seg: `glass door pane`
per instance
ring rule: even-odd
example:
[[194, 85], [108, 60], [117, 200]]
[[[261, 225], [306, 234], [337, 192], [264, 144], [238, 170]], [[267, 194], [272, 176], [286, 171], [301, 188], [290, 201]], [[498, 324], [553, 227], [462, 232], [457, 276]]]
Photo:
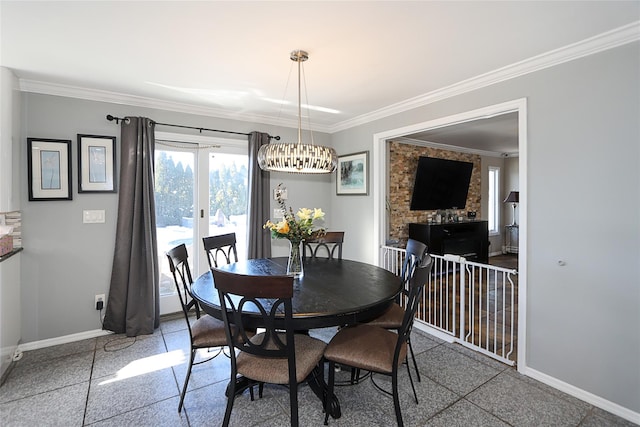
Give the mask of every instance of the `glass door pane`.
[[246, 241], [248, 194], [248, 156], [244, 154], [218, 153], [209, 155], [209, 219], [207, 235], [211, 236], [235, 232], [236, 236], [238, 256], [239, 260], [247, 258]]
[[197, 259], [194, 255], [194, 239], [196, 235], [197, 224], [194, 220], [194, 207], [195, 181], [195, 165], [196, 149], [180, 149], [162, 146], [158, 142], [155, 153], [155, 184], [156, 224], [158, 251], [158, 258], [160, 270], [160, 308], [161, 314], [177, 312], [181, 310], [174, 282], [165, 253], [170, 249], [182, 243], [186, 244], [192, 270]]

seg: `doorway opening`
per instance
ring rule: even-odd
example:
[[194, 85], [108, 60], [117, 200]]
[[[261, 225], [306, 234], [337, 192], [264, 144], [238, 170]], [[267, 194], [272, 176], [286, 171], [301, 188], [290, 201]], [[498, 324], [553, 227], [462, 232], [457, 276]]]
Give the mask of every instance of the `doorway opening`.
[[389, 164], [387, 152], [387, 141], [424, 131], [438, 129], [515, 112], [518, 118], [518, 167], [519, 171], [518, 184], [520, 193], [519, 212], [518, 265], [519, 290], [518, 295], [518, 370], [523, 372], [526, 366], [526, 308], [527, 264], [526, 260], [527, 224], [527, 146], [526, 99], [520, 99], [490, 106], [409, 126], [374, 134], [373, 147], [373, 160], [375, 164], [373, 169], [379, 171], [373, 180], [374, 218], [374, 258], [381, 266], [383, 261], [383, 255], [380, 248], [385, 246], [388, 235], [387, 230], [387, 202], [389, 194]]

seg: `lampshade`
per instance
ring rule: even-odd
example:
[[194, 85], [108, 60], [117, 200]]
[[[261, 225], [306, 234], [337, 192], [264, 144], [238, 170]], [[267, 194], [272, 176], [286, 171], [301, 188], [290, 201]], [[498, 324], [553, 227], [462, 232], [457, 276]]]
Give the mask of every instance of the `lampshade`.
[[298, 140], [297, 144], [287, 143], [270, 143], [260, 147], [257, 158], [259, 166], [262, 170], [271, 171], [301, 173], [330, 173], [336, 170], [337, 164], [337, 154], [334, 148], [329, 147], [302, 143], [302, 127], [300, 78], [301, 72], [301, 64], [308, 59], [308, 53], [301, 50], [291, 52], [290, 59], [298, 63]]
[[511, 191], [507, 197], [503, 202], [519, 203], [519, 192], [517, 191]]

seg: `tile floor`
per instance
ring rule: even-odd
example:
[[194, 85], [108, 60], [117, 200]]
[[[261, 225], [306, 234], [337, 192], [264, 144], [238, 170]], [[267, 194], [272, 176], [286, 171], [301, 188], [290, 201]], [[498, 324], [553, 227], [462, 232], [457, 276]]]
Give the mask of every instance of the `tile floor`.
[[[220, 426], [225, 407], [224, 389], [228, 379], [228, 360], [224, 355], [194, 368], [182, 414], [177, 413], [180, 388], [184, 379], [189, 342], [183, 318], [167, 317], [154, 335], [135, 338], [113, 335], [27, 352], [10, 373], [0, 388], [0, 425], [8, 426]], [[406, 426], [632, 426], [629, 422], [519, 374], [513, 369], [455, 344], [448, 344], [414, 329], [412, 340], [422, 375], [422, 382], [417, 384], [419, 404], [414, 404], [405, 368], [400, 381], [402, 410]], [[340, 387], [336, 390], [342, 409], [342, 418], [329, 420], [329, 426], [386, 426], [396, 425], [392, 400], [375, 389], [368, 379], [356, 385]], [[288, 392], [280, 386], [266, 386], [263, 398], [250, 401], [248, 392], [236, 399], [231, 424], [235, 426], [289, 426]], [[306, 385], [299, 390], [300, 426], [322, 426], [324, 417], [320, 402]], [[331, 331], [315, 331], [316, 336], [329, 339]], [[387, 380], [379, 375], [377, 382], [383, 383]]]

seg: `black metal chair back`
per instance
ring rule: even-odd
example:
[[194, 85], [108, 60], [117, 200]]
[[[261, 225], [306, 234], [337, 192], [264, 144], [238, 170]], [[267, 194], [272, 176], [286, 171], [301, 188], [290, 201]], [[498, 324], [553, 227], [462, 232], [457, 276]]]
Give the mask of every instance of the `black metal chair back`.
[[168, 259], [169, 265], [180, 300], [183, 312], [189, 327], [189, 331], [191, 336], [191, 329], [189, 318], [189, 311], [195, 306], [196, 318], [200, 318], [200, 308], [197, 302], [192, 296], [191, 289], [193, 282], [192, 276], [188, 261], [188, 252], [185, 244], [181, 244], [169, 250], [166, 254]]
[[409, 284], [417, 265], [421, 265], [427, 253], [427, 245], [414, 239], [408, 239], [405, 251], [405, 257], [400, 276], [403, 284], [402, 294], [406, 297], [409, 292]]
[[322, 236], [305, 239], [303, 243], [303, 259], [307, 259], [307, 251], [309, 251], [309, 259], [316, 259], [320, 253], [326, 252], [326, 257], [330, 259], [334, 259], [342, 260], [342, 246], [344, 238], [344, 232], [338, 232], [334, 231], [325, 233]]
[[[287, 342], [292, 342], [294, 331], [289, 325], [292, 319], [293, 276], [255, 276], [241, 275], [220, 270], [213, 268], [214, 285], [217, 289], [222, 307], [222, 316], [225, 324], [229, 323], [228, 334], [228, 339], [237, 349], [256, 356], [281, 358], [290, 356], [295, 362], [295, 354], [292, 346], [287, 346]], [[255, 330], [256, 324], [263, 328], [265, 339], [258, 343], [250, 341]], [[243, 312], [246, 306], [248, 311], [260, 313], [253, 320], [254, 324], [249, 326], [243, 318]], [[287, 339], [283, 340], [282, 333], [284, 329]], [[235, 358], [232, 353], [232, 365]]]
[[[410, 336], [413, 326], [415, 317], [425, 286], [429, 279], [433, 265], [433, 258], [429, 255], [425, 253], [422, 259], [418, 262], [414, 263], [413, 268], [413, 272], [408, 281], [407, 293], [405, 300], [405, 311], [401, 327], [398, 331], [399, 336], [398, 347], [404, 342], [410, 341]], [[396, 348], [396, 352], [394, 361], [397, 362], [397, 358], [399, 354], [399, 348]]]
[[218, 256], [221, 255], [227, 264], [238, 261], [238, 258], [236, 246], [236, 236], [234, 232], [220, 235], [204, 237], [203, 242], [204, 248], [210, 268], [218, 268]]

